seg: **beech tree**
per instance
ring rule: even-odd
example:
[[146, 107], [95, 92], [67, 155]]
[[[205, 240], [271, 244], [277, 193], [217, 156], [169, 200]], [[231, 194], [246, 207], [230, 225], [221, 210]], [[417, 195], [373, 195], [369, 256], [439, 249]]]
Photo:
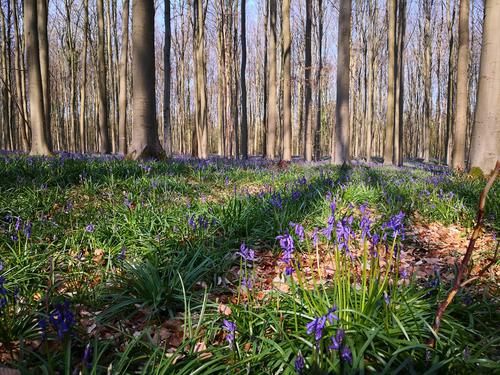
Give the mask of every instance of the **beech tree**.
[[132, 92], [133, 98], [132, 141], [129, 147], [129, 152], [128, 157], [134, 159], [160, 158], [163, 154], [163, 150], [158, 137], [158, 128], [156, 118], [155, 70], [154, 57], [155, 48], [154, 45], [154, 0], [133, 0], [132, 11], [132, 77], [133, 81]]
[[471, 168], [480, 168], [486, 175], [494, 169], [496, 161], [500, 159], [500, 40], [497, 29], [500, 24], [500, 0], [485, 0], [485, 14], [482, 46], [481, 53], [480, 73], [476, 113], [472, 135], [471, 148], [471, 157], [470, 164]]

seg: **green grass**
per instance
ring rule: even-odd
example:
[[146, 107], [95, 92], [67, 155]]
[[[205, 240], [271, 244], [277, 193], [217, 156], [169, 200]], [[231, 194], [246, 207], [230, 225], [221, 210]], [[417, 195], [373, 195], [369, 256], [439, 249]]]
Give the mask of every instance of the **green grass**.
[[[336, 200], [336, 221], [354, 215], [353, 229], [360, 240], [359, 206], [366, 203], [373, 215], [372, 232], [384, 233], [383, 223], [401, 211], [405, 213], [405, 225], [410, 227], [415, 214], [426, 221], [473, 226], [478, 197], [486, 181], [458, 174], [412, 168], [306, 166], [294, 165], [282, 172], [262, 161], [240, 162], [217, 159], [206, 162], [187, 160], [141, 163], [112, 159], [57, 157], [52, 159], [4, 156], [0, 160], [0, 258], [7, 305], [0, 308], [0, 349], [14, 355], [6, 363], [26, 373], [71, 373], [76, 369], [86, 373], [202, 374], [237, 373], [266, 374], [295, 373], [294, 362], [300, 352], [306, 363], [305, 373], [349, 373], [353, 372], [394, 373], [466, 373], [499, 370], [498, 299], [473, 294], [471, 303], [463, 303], [469, 296], [458, 297], [445, 315], [436, 348], [430, 351], [426, 345], [438, 301], [445, 295], [448, 285], [432, 287], [416, 280], [397, 288], [399, 272], [378, 270], [366, 244], [366, 257], [353, 260], [338, 250], [335, 234], [331, 242], [321, 239], [343, 274], [311, 287], [287, 277], [291, 292], [269, 292], [262, 301], [250, 292], [248, 300], [228, 304], [233, 312], [228, 318], [219, 312], [217, 296], [242, 293], [237, 280], [225, 280], [230, 270], [241, 263], [236, 253], [243, 242], [255, 250], [281, 252], [276, 236], [292, 231], [289, 222], [302, 224], [308, 235], [316, 228], [324, 228], [331, 213], [330, 202]], [[61, 337], [51, 322], [43, 333], [38, 322], [53, 316], [57, 304], [69, 301], [75, 324]], [[497, 182], [490, 191], [486, 213], [486, 229], [498, 233], [500, 227], [500, 188]], [[340, 319], [325, 327], [324, 336], [318, 343], [306, 331], [306, 325], [335, 305]], [[166, 321], [180, 321], [183, 340], [175, 351], [156, 338], [159, 327]], [[339, 327], [346, 330], [346, 342], [352, 351], [352, 365], [341, 359], [338, 351], [328, 349], [331, 337]], [[222, 326], [223, 318], [236, 322], [237, 330], [233, 348], [227, 344]], [[295, 236], [296, 252], [315, 253], [311, 238], [300, 244]], [[364, 280], [350, 275], [353, 266], [366, 270]], [[83, 359], [86, 346], [92, 348], [88, 366]], [[390, 294], [390, 304], [384, 303], [384, 292]], [[207, 349], [199, 352], [201, 342]], [[91, 331], [89, 319], [96, 325]], [[246, 277], [254, 272], [248, 267]]]

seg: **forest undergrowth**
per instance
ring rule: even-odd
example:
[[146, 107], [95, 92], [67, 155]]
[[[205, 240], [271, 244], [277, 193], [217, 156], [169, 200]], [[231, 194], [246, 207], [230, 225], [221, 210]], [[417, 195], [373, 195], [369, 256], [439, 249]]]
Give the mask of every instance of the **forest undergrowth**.
[[[295, 163], [282, 167], [257, 158], [248, 161], [175, 159], [164, 162], [139, 162], [65, 154], [48, 159], [7, 154], [0, 157], [0, 374], [3, 366], [23, 373], [70, 374], [224, 374], [445, 373], [481, 373], [500, 371], [499, 296], [500, 263], [495, 258], [500, 227], [500, 187], [497, 182], [490, 190], [486, 206], [485, 225], [467, 273], [471, 278], [492, 262], [484, 275], [462, 288], [442, 318], [439, 333], [432, 328], [437, 306], [447, 295], [473, 228], [479, 196], [487, 181], [438, 167], [413, 163], [401, 168], [362, 164], [349, 167]], [[432, 337], [436, 342], [433, 348], [427, 344]]]

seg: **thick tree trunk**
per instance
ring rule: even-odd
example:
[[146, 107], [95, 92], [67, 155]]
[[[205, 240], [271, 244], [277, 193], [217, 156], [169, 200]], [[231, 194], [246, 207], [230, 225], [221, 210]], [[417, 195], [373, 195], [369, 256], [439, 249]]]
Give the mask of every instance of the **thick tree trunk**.
[[28, 86], [30, 105], [30, 118], [32, 133], [31, 146], [30, 155], [50, 155], [51, 151], [47, 139], [47, 129], [45, 125], [45, 118], [43, 102], [43, 94], [42, 79], [40, 67], [39, 43], [37, 25], [37, 1], [33, 0], [24, 0], [24, 31], [26, 51], [26, 57], [28, 73]]
[[468, 107], [468, 95], [469, 77], [468, 73], [469, 61], [469, 11], [470, 7], [469, 0], [460, 0], [459, 17], [458, 63], [457, 70], [457, 92], [456, 115], [452, 159], [452, 167], [456, 169], [465, 170], [465, 150]]
[[432, 67], [431, 44], [431, 12], [433, 0], [423, 0], [424, 15], [425, 19], [424, 28], [424, 73], [423, 71], [424, 79], [424, 138], [423, 143], [424, 151], [423, 155], [426, 162], [428, 162], [430, 158], [431, 138], [431, 103]]
[[396, 72], [397, 55], [396, 46], [396, 0], [388, 0], [389, 25], [388, 32], [388, 54], [389, 58], [388, 67], [388, 82], [387, 105], [387, 117], [385, 137], [384, 160], [384, 164], [391, 164], [393, 161], [394, 133], [395, 119], [395, 109], [396, 103], [395, 98]]
[[282, 33], [283, 45], [282, 49], [283, 57], [283, 102], [284, 122], [283, 126], [284, 130], [283, 135], [283, 160], [287, 161], [291, 160], [292, 148], [292, 121], [291, 117], [292, 113], [291, 104], [291, 93], [292, 89], [291, 76], [291, 44], [290, 21], [290, 0], [283, 0], [282, 5]]
[[88, 0], [84, 0], [84, 5], [83, 3], [84, 11], [83, 43], [82, 60], [82, 78], [80, 96], [80, 105], [79, 126], [80, 148], [81, 152], [85, 153], [87, 149], [86, 132], [86, 112], [87, 90], [87, 59], [88, 37], [88, 31], [89, 23], [88, 14], [89, 16], [88, 7]]
[[246, 0], [241, 0], [241, 49], [241, 83], [241, 109], [242, 113], [241, 124], [241, 154], [243, 159], [248, 159], [248, 134], [247, 111], [247, 100], [246, 77], [247, 50], [246, 43]]
[[119, 154], [127, 155], [127, 79], [128, 42], [129, 24], [129, 0], [123, 0], [122, 23], [122, 46], [119, 65], [119, 125]]
[[337, 56], [338, 60], [337, 67], [337, 89], [336, 112], [335, 135], [335, 141], [333, 146], [332, 161], [335, 164], [342, 164], [350, 162], [349, 137], [350, 132], [349, 113], [350, 74], [350, 51], [351, 29], [351, 11], [352, 5], [351, 0], [340, 2], [338, 36], [338, 51]]
[[490, 173], [495, 167], [496, 161], [500, 159], [500, 40], [497, 29], [500, 24], [500, 0], [486, 0], [485, 5], [485, 16], [483, 32], [483, 40], [481, 52], [480, 72], [477, 105], [471, 143], [470, 162], [471, 168], [478, 167], [486, 174]]
[[133, 0], [133, 10], [132, 51], [133, 55], [132, 66], [133, 92], [133, 117], [132, 140], [129, 149], [128, 158], [138, 159], [157, 158], [163, 156], [163, 151], [158, 136], [158, 128], [156, 120], [155, 70], [154, 55], [155, 50], [154, 43], [154, 0]]

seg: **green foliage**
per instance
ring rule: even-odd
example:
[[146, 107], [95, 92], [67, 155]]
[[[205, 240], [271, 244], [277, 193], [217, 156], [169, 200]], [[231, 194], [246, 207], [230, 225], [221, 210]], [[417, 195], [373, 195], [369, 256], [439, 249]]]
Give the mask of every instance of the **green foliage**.
[[[296, 278], [284, 278], [290, 292], [271, 291], [262, 297], [239, 286], [243, 278], [256, 277], [256, 269], [246, 264], [236, 281], [227, 272], [243, 265], [235, 254], [243, 242], [257, 250], [279, 252], [277, 236], [291, 230], [290, 222], [302, 224], [308, 232], [323, 227], [329, 218], [332, 199], [337, 203], [336, 221], [354, 215], [353, 229], [360, 233], [358, 206], [366, 203], [377, 219], [372, 225], [375, 232], [389, 218], [403, 210], [408, 226], [417, 214], [421, 220], [472, 226], [479, 195], [486, 181], [437, 169], [365, 167], [340, 168], [327, 165], [310, 166], [292, 165], [287, 171], [276, 171], [263, 161], [185, 160], [141, 163], [109, 157], [101, 159], [63, 155], [53, 158], [34, 158], [22, 156], [2, 156], [0, 162], [0, 276], [5, 277], [6, 305], [0, 312], [0, 337], [3, 347], [17, 354], [20, 361], [9, 363], [27, 373], [106, 373], [183, 374], [254, 373], [259, 374], [292, 374], [298, 353], [304, 357], [308, 373], [349, 373], [353, 372], [400, 373], [442, 372], [468, 373], [498, 369], [498, 302], [473, 295], [472, 304], [464, 305], [465, 297], [456, 299], [445, 316], [435, 351], [428, 352], [426, 344], [436, 306], [446, 291], [446, 285], [432, 288], [416, 281], [400, 283], [396, 257], [389, 272], [379, 267], [368, 243], [356, 243], [364, 252], [354, 260], [337, 248], [335, 233], [331, 241], [323, 243], [337, 271], [330, 279], [317, 279], [311, 286], [304, 271], [296, 267]], [[71, 334], [59, 341], [53, 329], [44, 341], [39, 324], [40, 317], [49, 317], [54, 305], [63, 300], [69, 301], [76, 321]], [[181, 320], [183, 341], [175, 351], [156, 339], [158, 327], [166, 320]], [[500, 231], [500, 186], [492, 186], [486, 209], [487, 229]], [[326, 324], [324, 335], [318, 343], [306, 330], [306, 325], [336, 305], [338, 320]], [[338, 351], [328, 349], [339, 327], [345, 330], [353, 364], [342, 361]], [[228, 317], [220, 313], [216, 297], [230, 293], [241, 302], [229, 305], [233, 313]], [[300, 260], [299, 252], [314, 258], [317, 252], [308, 234], [303, 243], [296, 242], [295, 266]], [[225, 318], [237, 324], [233, 350], [225, 340], [228, 332], [221, 327]], [[83, 361], [87, 346], [93, 354]], [[113, 338], [99, 335], [107, 329]], [[134, 333], [135, 322], [142, 322]], [[200, 342], [207, 348], [199, 351]]]

